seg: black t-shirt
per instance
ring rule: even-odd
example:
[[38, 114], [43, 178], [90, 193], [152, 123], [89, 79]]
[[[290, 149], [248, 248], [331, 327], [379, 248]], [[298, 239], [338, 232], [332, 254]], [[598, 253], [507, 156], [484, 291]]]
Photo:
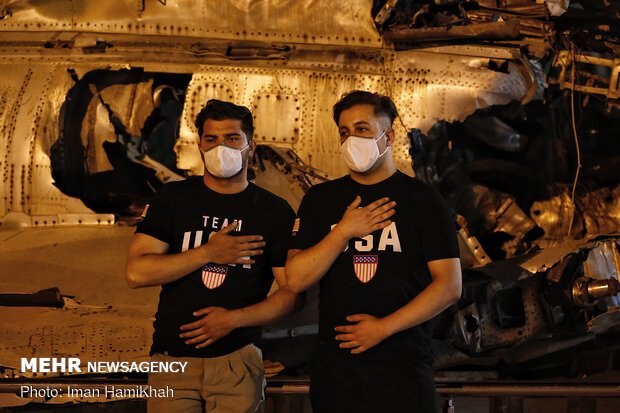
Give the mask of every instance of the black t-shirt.
[[298, 211], [299, 229], [291, 244], [291, 249], [304, 249], [314, 245], [323, 239], [335, 224], [340, 221], [347, 207], [358, 194], [362, 198], [362, 207], [383, 197], [397, 202], [391, 225], [362, 239], [356, 238], [349, 241], [347, 249], [341, 253], [320, 282], [319, 317], [320, 354], [334, 356], [341, 360], [380, 361], [388, 357], [416, 363], [432, 361], [430, 341], [430, 321], [395, 334], [374, 347], [358, 355], [349, 354], [351, 349], [338, 348], [340, 341], [335, 340], [334, 326], [353, 324], [346, 320], [347, 315], [368, 314], [378, 317], [385, 317], [407, 304], [423, 290], [432, 280], [426, 262], [440, 259], [460, 257], [454, 220], [452, 214], [439, 194], [433, 187], [398, 171], [386, 180], [373, 185], [361, 185], [348, 176], [312, 187], [305, 196]]
[[260, 327], [249, 327], [239, 328], [205, 348], [196, 349], [194, 345], [187, 345], [180, 337], [180, 326], [198, 320], [191, 314], [196, 310], [210, 306], [215, 306], [233, 309], [249, 306], [265, 299], [273, 281], [272, 267], [284, 267], [295, 214], [287, 202], [273, 194], [251, 183], [242, 192], [235, 194], [222, 194], [209, 189], [199, 176], [184, 181], [166, 184], [156, 193], [150, 203], [144, 220], [138, 224], [136, 231], [149, 235], [169, 244], [168, 254], [176, 254], [207, 243], [209, 236], [236, 220], [239, 224], [232, 235], [262, 235], [266, 243], [263, 254], [253, 257], [255, 264], [226, 265], [208, 264], [177, 280], [162, 286], [154, 327], [153, 344], [150, 354], [166, 352], [170, 355], [181, 357], [214, 357], [232, 352], [260, 338]]

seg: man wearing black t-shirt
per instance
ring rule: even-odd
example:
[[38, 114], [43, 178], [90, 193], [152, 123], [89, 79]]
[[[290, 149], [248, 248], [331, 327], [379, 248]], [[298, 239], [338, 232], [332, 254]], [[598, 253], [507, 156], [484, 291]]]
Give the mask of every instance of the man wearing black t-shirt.
[[342, 155], [350, 168], [350, 175], [311, 188], [304, 198], [298, 212], [299, 230], [293, 241], [286, 267], [289, 287], [299, 293], [320, 280], [319, 317], [319, 343], [316, 350], [311, 373], [311, 400], [315, 412], [396, 412], [437, 413], [437, 406], [430, 343], [430, 320], [460, 297], [461, 278], [458, 246], [453, 218], [437, 191], [432, 187], [395, 169], [392, 157], [392, 147], [395, 135], [392, 125], [397, 113], [394, 103], [388, 97], [363, 91], [354, 91], [344, 96], [334, 107], [334, 119], [339, 128]]
[[[155, 195], [147, 208], [145, 217], [139, 224], [129, 249], [126, 277], [131, 288], [162, 285], [154, 326], [153, 344], [151, 352], [154, 361], [175, 361], [188, 362], [183, 374], [162, 373], [149, 375], [149, 384], [155, 388], [171, 387], [174, 393], [174, 398], [150, 398], [147, 402], [149, 412], [202, 412], [223, 413], [256, 411], [262, 398], [264, 385], [264, 373], [260, 351], [254, 344], [260, 337], [260, 325], [271, 322], [292, 311], [297, 296], [286, 285], [284, 267], [295, 214], [286, 201], [247, 181], [247, 161], [254, 151], [252, 115], [247, 108], [211, 99], [196, 118], [200, 139], [199, 148], [205, 165], [204, 176], [164, 185]], [[267, 298], [274, 277], [280, 288]]]

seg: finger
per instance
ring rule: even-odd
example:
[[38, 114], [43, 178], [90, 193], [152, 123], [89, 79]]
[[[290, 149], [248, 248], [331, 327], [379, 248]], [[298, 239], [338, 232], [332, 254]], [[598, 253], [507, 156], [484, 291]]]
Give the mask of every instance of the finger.
[[393, 209], [396, 205], [396, 204], [397, 203], [394, 201], [387, 203], [377, 208], [372, 211], [372, 215], [375, 216], [386, 212]]
[[234, 261], [234, 264], [254, 264], [255, 262], [255, 261], [250, 259], [244, 258], [239, 258]]
[[209, 338], [207, 334], [202, 334], [198, 336], [189, 340], [187, 340], [186, 339], [185, 344], [190, 345], [204, 342], [206, 340]]
[[194, 330], [194, 329], [202, 327], [202, 318], [201, 320], [195, 321], [195, 322], [183, 325], [180, 328], [180, 330], [184, 331], [189, 330]]
[[209, 339], [208, 335], [207, 334], [203, 334], [190, 340], [186, 340], [185, 343], [185, 344], [189, 345], [201, 343]]
[[367, 209], [370, 211], [374, 211], [377, 208], [386, 203], [390, 200], [389, 199], [388, 197], [385, 197], [373, 202], [365, 207]]
[[346, 208], [348, 209], [352, 209], [356, 208], [360, 205], [361, 201], [361, 197], [360, 196], [356, 196], [356, 197], [352, 203]]
[[388, 220], [381, 222], [372, 226], [371, 229], [371, 233], [375, 231], [380, 230], [389, 226], [392, 222], [391, 220]]
[[261, 248], [265, 246], [266, 244], [266, 242], [248, 242], [244, 243], [240, 243], [239, 247], [245, 249], [249, 250], [254, 249]]
[[363, 352], [367, 350], [367, 348], [363, 346], [359, 346], [359, 347], [352, 350], [351, 353], [354, 354], [358, 354]]
[[239, 257], [242, 258], [249, 259], [249, 256], [254, 256], [259, 255], [263, 253], [263, 250], [243, 250], [238, 252]]
[[353, 314], [355, 315], [350, 315], [346, 317], [346, 320], [350, 322], [359, 322], [364, 320], [368, 318], [368, 315], [366, 314]]
[[360, 346], [358, 345], [360, 344], [355, 341], [346, 341], [339, 344], [340, 349], [341, 348], [352, 348]]
[[237, 227], [238, 223], [237, 221], [233, 221], [232, 223], [218, 231], [220, 233], [227, 234], [234, 230]]
[[385, 221], [387, 219], [395, 213], [395, 211], [396, 210], [392, 209], [379, 215], [375, 216], [372, 218], [372, 222], [377, 223]]
[[205, 332], [202, 328], [198, 328], [181, 334], [179, 336], [182, 338], [190, 338], [199, 336], [205, 334]]
[[234, 239], [240, 243], [246, 243], [251, 242], [262, 241], [263, 237], [259, 235], [248, 235], [244, 236], [239, 236]]
[[340, 335], [336, 335], [335, 338], [336, 340], [345, 341], [350, 341], [354, 340], [354, 335], [352, 334], [338, 334]]
[[347, 326], [338, 326], [334, 328], [335, 331], [348, 333], [352, 333], [354, 330], [354, 326], [350, 325], [345, 325]]
[[211, 339], [206, 340], [205, 342], [200, 344], [195, 347], [198, 348], [196, 349], [205, 347], [213, 343], [215, 340]]
[[203, 308], [194, 312], [193, 313], [194, 316], [200, 316], [211, 313], [213, 311], [214, 307], [206, 307], [204, 308]]

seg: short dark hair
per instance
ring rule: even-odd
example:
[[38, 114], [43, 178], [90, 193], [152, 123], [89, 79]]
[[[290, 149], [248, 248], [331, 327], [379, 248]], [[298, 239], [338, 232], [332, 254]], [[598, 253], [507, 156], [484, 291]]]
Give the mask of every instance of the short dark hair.
[[385, 115], [390, 119], [391, 124], [398, 115], [398, 113], [394, 103], [390, 97], [376, 93], [358, 90], [354, 90], [343, 95], [339, 101], [334, 105], [333, 112], [333, 117], [336, 124], [338, 125], [340, 116], [343, 111], [357, 105], [366, 104], [374, 107], [374, 111], [375, 115]]
[[252, 114], [249, 109], [243, 106], [239, 106], [232, 103], [214, 99], [209, 99], [196, 118], [195, 125], [199, 134], [199, 138], [202, 138], [204, 122], [208, 119], [218, 120], [235, 119], [241, 121], [241, 129], [247, 136], [248, 142], [253, 139], [253, 134], [254, 130]]

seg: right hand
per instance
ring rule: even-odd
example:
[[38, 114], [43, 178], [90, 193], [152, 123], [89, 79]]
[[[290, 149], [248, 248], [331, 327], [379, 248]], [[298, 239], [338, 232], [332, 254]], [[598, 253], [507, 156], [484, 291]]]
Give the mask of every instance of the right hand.
[[237, 227], [238, 223], [235, 221], [214, 234], [203, 247], [208, 253], [208, 262], [219, 264], [252, 264], [256, 262], [249, 257], [258, 255], [263, 253], [262, 247], [266, 246], [262, 236], [257, 235], [239, 236], [235, 236], [228, 234]]
[[356, 196], [355, 200], [348, 206], [341, 220], [336, 226], [348, 239], [355, 238], [362, 238], [377, 230], [382, 229], [390, 225], [392, 221], [387, 219], [395, 213], [394, 209], [396, 202], [389, 202], [389, 197], [382, 198], [362, 208], [359, 207], [361, 200], [361, 196]]

